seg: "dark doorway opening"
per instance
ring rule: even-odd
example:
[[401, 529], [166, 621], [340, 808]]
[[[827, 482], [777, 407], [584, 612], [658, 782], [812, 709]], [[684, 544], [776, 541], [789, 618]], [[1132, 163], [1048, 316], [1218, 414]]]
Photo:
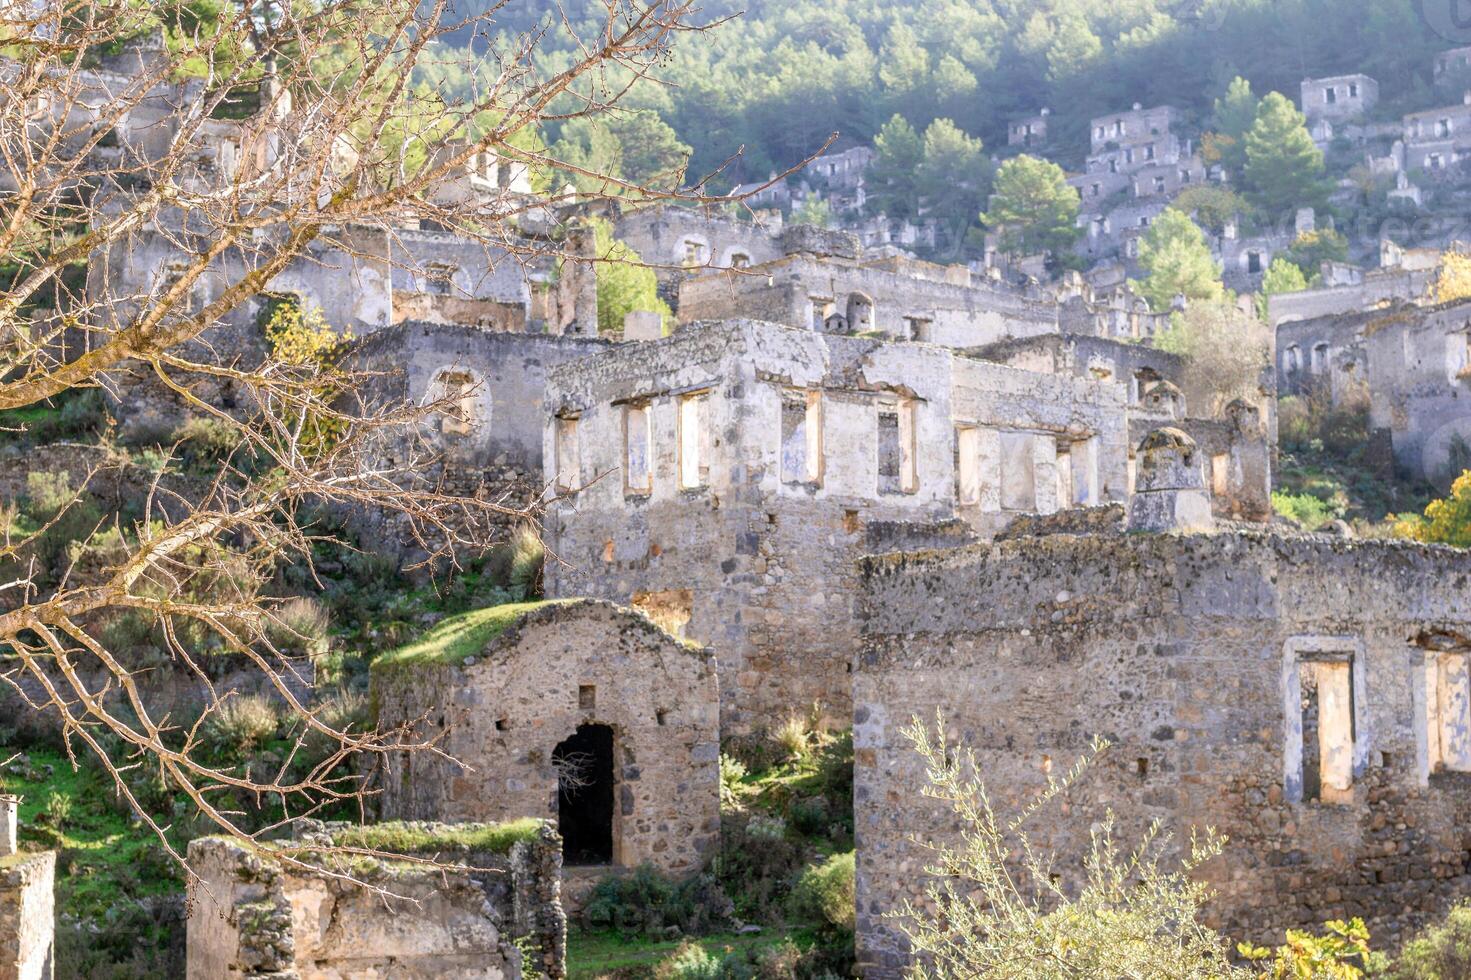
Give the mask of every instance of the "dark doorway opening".
[[613, 731], [606, 725], [584, 725], [554, 749], [552, 759], [558, 780], [558, 829], [563, 838], [563, 860], [568, 865], [609, 864], [613, 858], [614, 774]]

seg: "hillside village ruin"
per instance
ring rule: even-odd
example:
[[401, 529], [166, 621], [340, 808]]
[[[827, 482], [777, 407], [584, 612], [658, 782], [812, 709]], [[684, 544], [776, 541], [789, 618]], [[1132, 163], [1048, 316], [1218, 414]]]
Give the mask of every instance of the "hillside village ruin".
[[[855, 735], [859, 965], [865, 978], [899, 977], [908, 952], [887, 911], [920, 893], [924, 861], [908, 835], [953, 831], [920, 793], [926, 775], [899, 730], [940, 710], [980, 756], [997, 802], [1021, 805], [1098, 734], [1115, 745], [1049, 846], [1072, 852], [1107, 808], [1130, 833], [1159, 818], [1178, 839], [1209, 823], [1230, 835], [1226, 856], [1208, 868], [1213, 923], [1237, 938], [1268, 942], [1282, 930], [1358, 914], [1392, 943], [1471, 889], [1471, 556], [1456, 549], [1301, 532], [1271, 518], [1277, 396], [1312, 391], [1343, 405], [1368, 399], [1374, 435], [1399, 468], [1435, 482], [1471, 463], [1471, 302], [1433, 303], [1440, 251], [1382, 246], [1379, 268], [1326, 268], [1322, 287], [1270, 298], [1274, 362], [1251, 399], [1192, 389], [1182, 359], [1150, 344], [1168, 325], [1125, 282], [1139, 236], [1179, 188], [1214, 179], [1169, 107], [1136, 107], [1094, 120], [1085, 171], [1070, 178], [1083, 200], [1081, 252], [1098, 264], [1049, 284], [989, 255], [971, 266], [930, 263], [905, 252], [935, 229], [876, 221], [839, 231], [785, 220], [798, 177], [762, 188], [744, 215], [657, 206], [612, 215], [616, 234], [654, 267], [673, 322], [645, 310], [599, 335], [592, 239], [576, 199], [535, 200], [515, 230], [530, 243], [571, 227], [570, 258], [555, 268], [427, 226], [353, 238], [352, 253], [314, 253], [277, 277], [206, 338], [237, 353], [263, 350], [262, 319], [273, 303], [320, 310], [348, 339], [340, 357], [376, 376], [367, 400], [454, 404], [411, 437], [437, 449], [436, 486], [543, 508], [546, 603], [520, 612], [483, 650], [455, 662], [385, 661], [371, 675], [379, 721], [443, 735], [445, 755], [407, 756], [383, 777], [380, 818], [440, 830], [535, 817], [545, 832], [504, 852], [457, 854], [463, 874], [383, 869], [422, 904], [381, 904], [216, 838], [194, 842], [188, 976], [353, 977], [395, 963], [399, 976], [519, 976], [529, 947], [548, 978], [565, 976], [565, 925], [596, 877], [648, 863], [677, 877], [701, 870], [720, 837], [720, 744], [810, 711]], [[55, 855], [16, 854], [14, 801], [0, 796], [0, 979], [44, 977]], [[89, 263], [88, 296], [118, 313], [166, 288], [191, 247], [188, 214], [170, 213]], [[1406, 116], [1387, 166], [1431, 172], [1470, 149], [1471, 105]], [[1380, 95], [1371, 77], [1304, 80], [1301, 98], [1316, 137], [1370, 140], [1357, 119]], [[184, 406], [142, 373], [118, 378], [111, 406], [124, 430], [176, 424]], [[1292, 236], [1284, 230], [1244, 239], [1232, 229], [1212, 242], [1231, 284], [1249, 289]], [[512, 162], [484, 158], [439, 192], [446, 201], [533, 194]], [[269, 138], [221, 121], [201, 181], [269, 157]], [[809, 178], [840, 202], [862, 202], [866, 147], [814, 161]], [[381, 514], [358, 513], [352, 526], [373, 549], [415, 562], [423, 547]], [[160, 120], [136, 118], [108, 152], [148, 154]], [[1011, 125], [1013, 146], [1046, 145], [1046, 110]], [[569, 756], [585, 767], [576, 793], [564, 784]], [[224, 382], [210, 396], [227, 411], [233, 396]]]

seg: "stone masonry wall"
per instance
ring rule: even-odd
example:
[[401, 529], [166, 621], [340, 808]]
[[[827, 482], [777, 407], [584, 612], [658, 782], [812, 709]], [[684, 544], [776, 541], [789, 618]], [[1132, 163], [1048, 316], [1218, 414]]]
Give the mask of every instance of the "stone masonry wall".
[[[993, 802], [1003, 817], [1013, 815], [1102, 735], [1113, 743], [1075, 790], [1029, 825], [1039, 851], [1054, 854], [1064, 889], [1075, 886], [1092, 824], [1112, 809], [1121, 843], [1132, 846], [1155, 817], [1179, 844], [1193, 829], [1211, 825], [1230, 838], [1225, 854], [1201, 872], [1214, 891], [1208, 920], [1232, 940], [1278, 942], [1285, 927], [1313, 927], [1330, 918], [1366, 917], [1379, 945], [1389, 949], [1471, 887], [1471, 772], [1430, 771], [1424, 664], [1444, 645], [1464, 651], [1471, 620], [1471, 553], [1394, 543], [1224, 532], [1216, 535], [1060, 534], [953, 551], [865, 560], [862, 616], [866, 640], [854, 684], [859, 951], [866, 977], [896, 977], [906, 959], [902, 935], [882, 913], [921, 893], [927, 856], [908, 839], [953, 840], [954, 818], [920, 795], [925, 773], [899, 729], [915, 717], [931, 722], [941, 712], [953, 740], [974, 749]], [[1346, 802], [1320, 802], [1307, 788], [1298, 670], [1322, 657], [1337, 658], [1352, 671], [1352, 782]]]
[[54, 898], [55, 852], [21, 853], [0, 857], [0, 980], [50, 980], [53, 974]]
[[[221, 838], [201, 838], [190, 843], [188, 862], [198, 877], [190, 881], [187, 966], [188, 980], [253, 977], [293, 980], [343, 980], [371, 976], [391, 976], [408, 980], [521, 980], [524, 947], [543, 976], [556, 980], [565, 977], [565, 920], [559, 901], [560, 860], [557, 837], [548, 830], [535, 840], [516, 842], [508, 855], [466, 851], [463, 871], [446, 871], [408, 863], [358, 862], [362, 885], [300, 870]], [[442, 864], [453, 847], [437, 855]]]
[[714, 660], [706, 650], [680, 642], [637, 612], [590, 600], [544, 604], [499, 635], [466, 664], [375, 664], [372, 681], [379, 724], [392, 726], [419, 720], [421, 735], [445, 734], [440, 746], [450, 758], [413, 752], [383, 781], [380, 812], [386, 817], [456, 821], [505, 821], [528, 816], [558, 820], [558, 774], [553, 764], [554, 749], [583, 725], [608, 725], [614, 733], [613, 865], [631, 867], [647, 862], [674, 876], [700, 871], [719, 839], [718, 692]]
[[[981, 530], [996, 530], [1015, 515], [996, 492], [962, 508], [956, 504], [956, 423], [985, 428], [990, 464], [1000, 467], [998, 441], [1002, 428], [1037, 432], [1039, 448], [1051, 448], [1053, 437], [1095, 439], [1076, 463], [1096, 461], [1094, 493], [1102, 501], [1125, 499], [1127, 482], [1123, 387], [1024, 372], [956, 357], [940, 347], [826, 335], [747, 320], [687, 326], [662, 342], [625, 347], [551, 372], [547, 406], [555, 415], [576, 416], [576, 474], [559, 475], [558, 482], [583, 489], [550, 505], [546, 520], [549, 547], [565, 564], [548, 565], [546, 584], [549, 596], [594, 595], [633, 605], [675, 591], [687, 593], [685, 635], [710, 645], [720, 659], [723, 733], [775, 727], [816, 703], [830, 719], [846, 720], [857, 635], [853, 614], [858, 585], [853, 560], [867, 549], [865, 528], [874, 522], [931, 523], [960, 516]], [[906, 490], [879, 481], [879, 414], [902, 399], [913, 405], [913, 486]], [[680, 486], [680, 398], [691, 392], [704, 393], [701, 421], [708, 465], [699, 485]], [[651, 421], [648, 491], [624, 487], [625, 406], [646, 405]], [[792, 473], [791, 399], [813, 399], [821, 473]], [[1036, 504], [1049, 511], [1058, 507], [1055, 463], [1038, 467]], [[560, 436], [555, 420], [547, 429], [543, 456], [555, 460]]]

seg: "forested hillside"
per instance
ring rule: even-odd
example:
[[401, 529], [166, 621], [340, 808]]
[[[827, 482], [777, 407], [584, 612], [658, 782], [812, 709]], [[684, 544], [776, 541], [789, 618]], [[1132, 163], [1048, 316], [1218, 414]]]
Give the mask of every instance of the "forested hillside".
[[[1005, 121], [1047, 105], [1053, 111], [1053, 143], [1062, 162], [1075, 166], [1086, 146], [1087, 119], [1138, 102], [1175, 104], [1202, 119], [1236, 74], [1248, 78], [1258, 93], [1277, 89], [1295, 100], [1303, 77], [1365, 71], [1382, 84], [1380, 112], [1391, 118], [1405, 108], [1430, 104], [1431, 53], [1471, 41], [1450, 28], [1436, 29], [1454, 0], [834, 0], [710, 0], [702, 6], [706, 21], [735, 17], [707, 33], [682, 37], [669, 57], [664, 86], [643, 85], [636, 102], [656, 111], [694, 151], [692, 173], [709, 171], [743, 145], [746, 153], [729, 175], [741, 180], [765, 177], [770, 169], [800, 161], [833, 132], [867, 143], [896, 112], [921, 133], [935, 118], [947, 118], [994, 150], [1005, 145]], [[507, 32], [529, 29], [552, 14], [541, 0], [513, 0], [497, 17]], [[568, 55], [562, 31], [549, 31], [541, 66], [551, 70]], [[564, 0], [568, 16], [604, 11], [602, 0]], [[491, 0], [459, 0], [464, 5], [487, 5]]]

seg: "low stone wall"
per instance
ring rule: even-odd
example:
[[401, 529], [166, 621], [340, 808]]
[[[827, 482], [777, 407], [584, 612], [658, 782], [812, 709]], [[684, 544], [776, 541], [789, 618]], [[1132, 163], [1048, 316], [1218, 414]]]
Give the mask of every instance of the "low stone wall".
[[227, 977], [269, 977], [273, 980], [338, 980], [376, 976], [418, 980], [521, 980], [524, 966], [552, 980], [565, 977], [565, 917], [560, 904], [560, 840], [547, 824], [532, 838], [515, 841], [506, 854], [456, 845], [484, 825], [393, 824], [374, 829], [400, 831], [429, 843], [415, 851], [455, 866], [448, 870], [415, 863], [354, 858], [357, 883], [289, 866], [272, 856], [269, 846], [257, 853], [228, 838], [201, 838], [190, 843], [188, 859], [197, 877], [189, 886], [187, 977], [191, 980], [216, 980]]
[[[1470, 552], [1398, 542], [1236, 532], [1211, 534], [1057, 533], [947, 551], [863, 559], [863, 650], [854, 678], [855, 801], [858, 947], [865, 977], [899, 977], [908, 962], [904, 938], [889, 912], [906, 899], [921, 901], [931, 854], [913, 842], [956, 842], [956, 819], [946, 806], [924, 797], [925, 766], [899, 729], [941, 715], [952, 740], [973, 750], [991, 801], [1003, 821], [1017, 815], [1101, 735], [1112, 743], [1079, 783], [1027, 824], [1033, 846], [1051, 856], [1063, 890], [1077, 887], [1092, 825], [1112, 812], [1120, 846], [1132, 847], [1158, 818], [1177, 849], [1188, 845], [1192, 829], [1214, 827], [1228, 838], [1225, 854], [1199, 870], [1212, 892], [1206, 920], [1232, 941], [1279, 943], [1285, 928], [1319, 928], [1325, 920], [1364, 916], [1379, 948], [1391, 949], [1471, 889], [1471, 739], [1466, 704], [1453, 696], [1471, 654]], [[1351, 721], [1334, 728], [1315, 707], [1325, 667], [1336, 668], [1337, 704], [1352, 703]], [[1325, 759], [1339, 760], [1347, 787], [1328, 783]]]
[[54, 898], [55, 852], [23, 853], [0, 857], [0, 980], [50, 980], [53, 974]]

